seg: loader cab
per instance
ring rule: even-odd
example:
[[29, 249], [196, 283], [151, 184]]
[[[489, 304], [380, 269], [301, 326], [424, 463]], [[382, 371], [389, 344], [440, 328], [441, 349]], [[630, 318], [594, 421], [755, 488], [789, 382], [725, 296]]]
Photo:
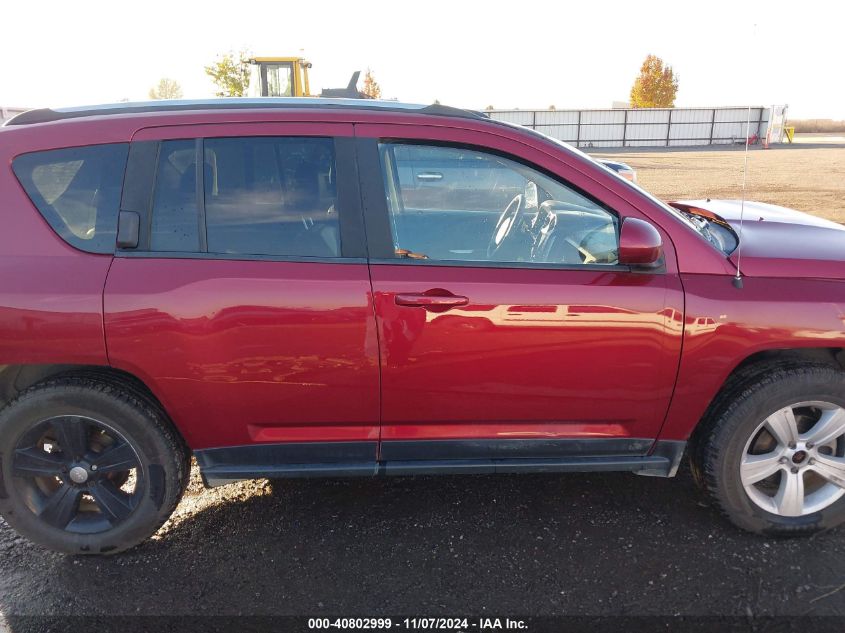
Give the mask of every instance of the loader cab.
[[248, 96], [253, 97], [299, 97], [310, 96], [308, 70], [313, 65], [304, 59], [297, 57], [258, 57], [249, 59], [250, 69]]

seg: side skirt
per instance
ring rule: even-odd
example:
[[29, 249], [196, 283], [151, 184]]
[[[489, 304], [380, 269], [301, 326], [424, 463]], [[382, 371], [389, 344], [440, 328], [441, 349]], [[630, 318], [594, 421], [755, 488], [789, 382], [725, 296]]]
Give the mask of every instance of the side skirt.
[[598, 472], [629, 472], [649, 476], [671, 477], [675, 476], [687, 442], [670, 440], [589, 439], [585, 440], [491, 440], [396, 442], [384, 442], [382, 446], [382, 460], [376, 461], [376, 442], [340, 442], [255, 445], [195, 450], [205, 484], [212, 487], [246, 479], [267, 478], [386, 476], [455, 474]]

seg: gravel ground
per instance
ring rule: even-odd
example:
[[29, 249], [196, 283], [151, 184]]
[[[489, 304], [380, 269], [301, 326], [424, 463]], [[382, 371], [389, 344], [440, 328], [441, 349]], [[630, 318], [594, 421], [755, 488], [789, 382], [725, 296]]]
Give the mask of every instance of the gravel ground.
[[845, 540], [841, 529], [806, 539], [773, 541], [737, 531], [705, 502], [686, 471], [672, 480], [619, 474], [433, 477], [382, 479], [257, 481], [204, 491], [196, 476], [175, 515], [153, 539], [124, 554], [105, 558], [72, 558], [48, 553], [16, 537], [9, 527], [0, 522], [0, 605], [13, 631], [38, 630], [24, 615], [177, 615], [181, 614], [338, 615], [491, 613], [545, 615], [845, 615]]
[[[69, 558], [43, 551], [21, 539], [0, 519], [0, 633], [4, 613], [13, 632], [41, 631], [45, 622], [21, 616], [258, 614], [262, 615], [497, 614], [548, 615], [845, 615], [845, 542], [843, 529], [801, 540], [769, 540], [742, 533], [720, 518], [683, 471], [676, 479], [651, 479], [623, 473], [555, 476], [495, 476], [385, 479], [257, 481], [204, 491], [196, 475], [175, 515], [152, 540], [125, 554], [106, 558]], [[752, 152], [749, 196], [845, 221], [845, 146], [802, 146]], [[663, 198], [738, 197], [741, 178], [741, 151], [710, 150], [697, 152], [614, 152], [638, 169], [640, 183]]]

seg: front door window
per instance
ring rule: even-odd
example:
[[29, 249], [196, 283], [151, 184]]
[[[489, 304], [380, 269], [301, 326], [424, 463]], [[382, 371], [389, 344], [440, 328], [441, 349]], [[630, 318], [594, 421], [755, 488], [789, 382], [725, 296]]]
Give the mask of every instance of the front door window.
[[423, 260], [579, 265], [584, 264], [617, 264], [618, 220], [616, 215], [582, 194], [537, 170], [498, 155], [465, 148], [408, 144], [382, 144], [380, 150], [395, 250], [398, 255]]

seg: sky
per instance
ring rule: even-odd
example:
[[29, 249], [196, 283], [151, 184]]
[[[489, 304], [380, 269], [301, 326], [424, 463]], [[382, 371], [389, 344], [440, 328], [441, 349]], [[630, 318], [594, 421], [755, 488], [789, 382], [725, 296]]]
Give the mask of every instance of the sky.
[[303, 56], [313, 63], [310, 75], [312, 90], [345, 86], [353, 70], [371, 68], [385, 98], [418, 103], [440, 102], [464, 108], [607, 108], [615, 101], [625, 101], [644, 57], [655, 53], [674, 69], [681, 81], [675, 106], [789, 105], [789, 118], [845, 118], [845, 3], [841, 0], [769, 1], [677, 0], [670, 2], [644, 0], [512, 1], [427, 0], [423, 2], [251, 0], [247, 2], [149, 0], [139, 3], [87, 1], [9, 0], [1, 13], [5, 31], [0, 39], [0, 106], [43, 107], [146, 99], [149, 91], [164, 76], [178, 81], [186, 98], [212, 98], [215, 88], [202, 69], [226, 50], [247, 50], [258, 56]]

